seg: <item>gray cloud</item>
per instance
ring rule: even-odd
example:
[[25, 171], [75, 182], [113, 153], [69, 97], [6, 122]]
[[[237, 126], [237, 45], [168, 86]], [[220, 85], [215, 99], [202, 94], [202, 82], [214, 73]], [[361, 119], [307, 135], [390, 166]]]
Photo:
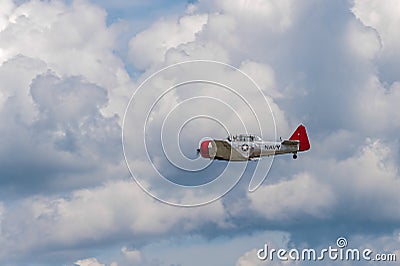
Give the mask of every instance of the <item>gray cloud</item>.
[[[3, 121], [1, 155], [3, 191], [13, 193], [36, 193], [53, 191], [61, 191], [67, 188], [76, 188], [82, 185], [97, 184], [106, 178], [100, 171], [111, 173], [102, 165], [106, 160], [109, 165], [119, 164], [121, 160], [120, 149], [120, 128], [116, 117], [105, 118], [98, 110], [108, 102], [107, 93], [103, 88], [85, 81], [80, 77], [61, 78], [50, 72], [31, 78], [46, 67], [42, 61], [20, 56], [2, 65], [0, 72], [6, 77], [12, 70], [14, 74], [22, 74], [17, 82], [4, 80], [2, 84], [8, 97], [4, 103], [1, 114]], [[32, 82], [29, 86], [25, 87], [28, 82]], [[106, 147], [103, 140], [107, 140]]]

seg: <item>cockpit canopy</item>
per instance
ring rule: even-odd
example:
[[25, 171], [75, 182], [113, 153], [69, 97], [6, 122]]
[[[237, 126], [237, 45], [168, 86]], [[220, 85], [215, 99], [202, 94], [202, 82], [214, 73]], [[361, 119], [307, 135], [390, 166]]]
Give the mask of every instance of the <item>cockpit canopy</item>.
[[227, 139], [229, 141], [249, 142], [259, 141], [263, 141], [262, 140], [259, 136], [251, 134], [239, 134], [241, 135], [236, 135], [228, 136]]

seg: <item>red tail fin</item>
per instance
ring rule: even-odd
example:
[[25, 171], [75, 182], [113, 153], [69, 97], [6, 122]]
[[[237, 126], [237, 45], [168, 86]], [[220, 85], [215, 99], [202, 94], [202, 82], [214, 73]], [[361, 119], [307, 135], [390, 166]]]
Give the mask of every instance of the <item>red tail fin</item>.
[[299, 125], [298, 127], [290, 138], [290, 140], [299, 140], [300, 142], [299, 147], [299, 151], [305, 151], [309, 149], [310, 149], [310, 145], [308, 137], [306, 132], [306, 128], [302, 125]]

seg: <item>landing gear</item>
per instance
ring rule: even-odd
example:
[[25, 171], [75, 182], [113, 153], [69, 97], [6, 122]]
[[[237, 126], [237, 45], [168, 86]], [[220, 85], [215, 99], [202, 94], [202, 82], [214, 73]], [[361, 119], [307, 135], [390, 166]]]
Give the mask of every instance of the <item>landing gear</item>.
[[295, 152], [293, 155], [293, 159], [297, 159], [297, 154]]

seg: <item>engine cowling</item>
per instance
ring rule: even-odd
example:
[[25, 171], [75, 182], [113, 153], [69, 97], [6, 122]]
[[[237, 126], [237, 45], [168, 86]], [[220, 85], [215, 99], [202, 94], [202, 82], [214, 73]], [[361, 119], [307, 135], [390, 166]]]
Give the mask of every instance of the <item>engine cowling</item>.
[[200, 153], [203, 158], [211, 158], [210, 154], [209, 153], [209, 147], [211, 144], [211, 140], [206, 140], [202, 142], [201, 141], [200, 148]]

